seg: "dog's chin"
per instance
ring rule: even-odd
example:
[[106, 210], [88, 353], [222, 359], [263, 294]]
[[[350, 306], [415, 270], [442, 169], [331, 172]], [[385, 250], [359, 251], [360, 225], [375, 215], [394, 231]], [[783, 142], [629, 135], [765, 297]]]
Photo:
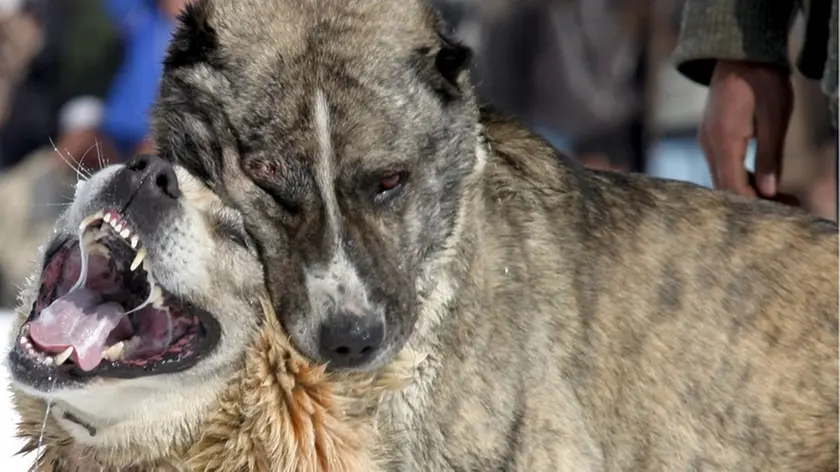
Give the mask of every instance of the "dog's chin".
[[103, 383], [186, 371], [211, 354], [219, 341], [221, 333], [219, 323], [213, 315], [182, 298], [174, 296], [154, 281], [153, 275], [144, 270], [142, 261], [148, 250], [140, 241], [122, 228], [115, 213], [102, 212], [85, 220], [80, 239], [73, 236], [55, 239], [46, 253], [37, 293], [29, 314], [19, 331], [7, 359], [14, 386], [31, 394], [49, 394], [56, 390], [77, 390]]

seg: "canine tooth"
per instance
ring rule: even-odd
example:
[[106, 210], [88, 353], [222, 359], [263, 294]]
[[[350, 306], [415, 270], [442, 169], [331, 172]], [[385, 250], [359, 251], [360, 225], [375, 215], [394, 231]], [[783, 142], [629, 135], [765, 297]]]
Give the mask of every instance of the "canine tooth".
[[139, 238], [136, 236], [138, 235], [131, 236], [130, 243], [132, 247], [132, 248], [136, 249], [139, 243]]
[[80, 231], [86, 229], [89, 225], [95, 221], [100, 219], [104, 216], [102, 212], [98, 212], [94, 214], [87, 217], [83, 219], [79, 227]]
[[147, 254], [146, 248], [141, 248], [137, 253], [130, 267], [130, 271], [135, 271], [143, 262]]
[[89, 247], [92, 243], [94, 243], [96, 239], [96, 235], [92, 232], [87, 231], [83, 233], [83, 239], [82, 241], [85, 246], [85, 247]]
[[130, 232], [128, 229], [124, 229], [120, 232], [120, 236], [125, 239], [128, 239], [130, 234]]
[[122, 357], [124, 346], [124, 342], [120, 341], [106, 349], [102, 354], [102, 358], [111, 361], [115, 361], [121, 359]]
[[56, 356], [55, 357], [55, 364], [59, 366], [66, 362], [68, 358], [69, 358], [73, 351], [73, 347], [68, 347], [62, 352]]
[[155, 308], [161, 308], [163, 305], [164, 299], [163, 301], [163, 296], [161, 288], [155, 285], [152, 289], [154, 292], [154, 297], [152, 300], [152, 306]]

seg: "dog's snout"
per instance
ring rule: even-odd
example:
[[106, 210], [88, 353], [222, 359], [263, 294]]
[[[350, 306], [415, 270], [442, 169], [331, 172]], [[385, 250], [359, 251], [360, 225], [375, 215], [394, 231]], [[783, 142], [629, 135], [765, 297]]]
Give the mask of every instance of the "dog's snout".
[[363, 364], [373, 358], [382, 345], [385, 335], [384, 319], [373, 312], [364, 312], [349, 308], [343, 308], [330, 315], [322, 324], [320, 330], [320, 347], [321, 355], [334, 367], [356, 367]]
[[126, 163], [126, 170], [136, 174], [136, 178], [132, 179], [142, 186], [146, 186], [155, 193], [177, 200], [180, 196], [180, 190], [174, 168], [169, 162], [157, 156], [146, 154], [136, 156]]

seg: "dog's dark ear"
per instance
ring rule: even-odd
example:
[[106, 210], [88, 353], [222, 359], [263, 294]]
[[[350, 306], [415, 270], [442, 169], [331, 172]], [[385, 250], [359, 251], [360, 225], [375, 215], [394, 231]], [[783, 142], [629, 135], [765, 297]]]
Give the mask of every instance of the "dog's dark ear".
[[178, 18], [178, 25], [172, 37], [164, 63], [165, 70], [172, 70], [190, 66], [200, 63], [213, 63], [219, 48], [218, 38], [215, 29], [210, 25], [211, 11], [212, 7], [207, 0], [194, 0], [188, 3]]
[[472, 51], [466, 46], [443, 34], [439, 34], [439, 40], [434, 47], [426, 47], [418, 49], [420, 64], [418, 68], [421, 75], [430, 87], [438, 93], [445, 102], [456, 100], [462, 96], [468, 81], [468, 72]]
[[460, 87], [461, 77], [466, 74], [470, 64], [472, 56], [472, 52], [470, 48], [446, 36], [441, 35], [441, 46], [435, 57], [435, 66], [437, 70], [444, 79], [454, 87]]

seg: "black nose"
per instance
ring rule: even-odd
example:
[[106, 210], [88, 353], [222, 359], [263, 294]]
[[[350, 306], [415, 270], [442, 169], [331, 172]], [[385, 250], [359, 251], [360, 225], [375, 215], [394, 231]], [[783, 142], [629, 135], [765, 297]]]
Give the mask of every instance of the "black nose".
[[147, 186], [153, 192], [175, 199], [180, 198], [180, 190], [174, 169], [169, 162], [157, 156], [145, 154], [136, 156], [129, 160], [126, 164], [126, 169], [130, 172], [135, 173], [135, 177], [133, 180], [142, 186]]
[[331, 367], [357, 367], [369, 361], [378, 351], [383, 342], [385, 331], [384, 322], [381, 317], [373, 313], [358, 313], [348, 310], [340, 310], [333, 314], [321, 325], [320, 340], [320, 347], [321, 355], [329, 362]]

